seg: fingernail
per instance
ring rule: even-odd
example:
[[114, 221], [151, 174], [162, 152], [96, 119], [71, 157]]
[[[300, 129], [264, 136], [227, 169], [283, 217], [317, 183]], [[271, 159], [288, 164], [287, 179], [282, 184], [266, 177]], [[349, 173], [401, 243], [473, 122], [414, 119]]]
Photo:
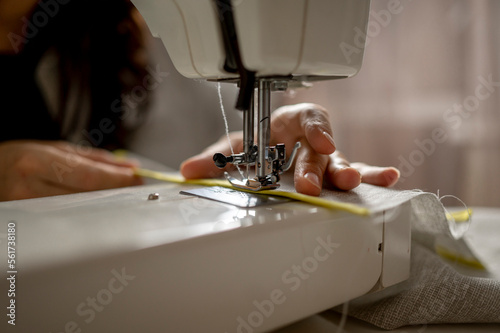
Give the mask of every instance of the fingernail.
[[333, 175], [335, 175], [339, 174], [337, 173], [346, 169], [352, 169], [356, 171], [358, 173], [360, 181], [362, 182], [362, 175], [360, 171], [359, 170], [349, 166], [340, 165], [336, 165], [336, 168], [334, 172], [333, 171]]
[[348, 166], [337, 164], [334, 165], [334, 170], [333, 174], [336, 174], [342, 170], [346, 169], [347, 167]]
[[394, 185], [398, 180], [400, 176], [400, 174], [399, 170], [395, 168], [391, 168], [391, 169], [397, 171], [395, 172], [384, 172], [383, 175], [387, 182], [387, 185], [390, 186]]
[[316, 174], [309, 172], [305, 174], [304, 177], [306, 180], [317, 188], [321, 190], [321, 187], [319, 178]]
[[328, 140], [332, 145], [334, 147], [336, 147], [335, 143], [332, 136], [327, 132], [325, 131], [323, 131], [323, 134]]

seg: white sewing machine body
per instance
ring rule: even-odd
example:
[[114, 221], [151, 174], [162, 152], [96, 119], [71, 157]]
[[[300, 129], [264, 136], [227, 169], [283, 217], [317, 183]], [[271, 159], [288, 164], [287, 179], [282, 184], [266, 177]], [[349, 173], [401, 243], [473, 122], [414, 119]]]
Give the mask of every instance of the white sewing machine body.
[[[370, 1], [366, 0], [244, 0], [232, 0], [236, 31], [243, 63], [246, 68], [256, 72], [258, 77], [292, 75], [323, 78], [344, 77], [351, 77], [359, 71], [362, 63], [369, 12]], [[183, 75], [189, 78], [218, 79], [236, 78], [237, 74], [229, 73], [223, 69], [226, 56], [223, 39], [220, 30], [219, 17], [214, 0], [132, 0], [144, 17], [153, 35], [161, 38], [177, 70]]]
[[[405, 280], [409, 273], [410, 226], [405, 204], [394, 216], [389, 210], [375, 216], [361, 217], [350, 213], [322, 208], [294, 201], [251, 208], [241, 208], [218, 202], [180, 194], [180, 190], [193, 189], [192, 185], [159, 184], [146, 186], [20, 201], [0, 203], [1, 227], [5, 231], [10, 220], [16, 223], [18, 284], [16, 295], [19, 316], [16, 326], [23, 331], [72, 332], [77, 330], [96, 332], [257, 332], [268, 331], [309, 316], [359, 296]], [[1, 289], [8, 290], [6, 270], [2, 269]], [[158, 200], [147, 200], [152, 191], [159, 194]], [[7, 263], [6, 251], [1, 251], [0, 260]]]

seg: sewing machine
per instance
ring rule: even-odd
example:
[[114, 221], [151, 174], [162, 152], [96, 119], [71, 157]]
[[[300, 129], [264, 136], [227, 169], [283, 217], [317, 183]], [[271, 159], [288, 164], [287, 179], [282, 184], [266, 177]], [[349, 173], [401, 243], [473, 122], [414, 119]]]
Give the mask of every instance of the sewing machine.
[[[309, 85], [311, 81], [346, 78], [355, 75], [360, 69], [363, 56], [369, 12], [369, 0], [272, 0], [174, 0], [170, 1], [148, 0], [132, 0], [144, 17], [153, 35], [161, 38], [177, 70], [184, 76], [194, 79], [202, 79], [236, 83], [241, 88], [235, 108], [243, 111], [243, 152], [227, 156], [220, 153], [214, 155], [214, 163], [222, 169], [229, 163], [246, 167], [246, 179], [239, 180], [226, 173], [226, 177], [234, 186], [250, 190], [273, 189], [279, 186], [280, 175], [290, 168], [301, 143], [296, 143], [287, 161], [285, 145], [270, 146], [270, 126], [271, 122], [270, 95], [272, 91], [283, 91], [290, 87]], [[255, 166], [255, 177], [249, 177], [249, 166]], [[254, 122], [256, 126], [256, 142], [254, 142]], [[257, 93], [254, 99], [254, 89]]]
[[[360, 216], [340, 210], [333, 210], [295, 201], [254, 203], [255, 198], [239, 191], [233, 194], [240, 197], [240, 207], [179, 193], [181, 191], [208, 190], [194, 185], [159, 183], [144, 186], [0, 203], [0, 263], [0, 286], [2, 303], [9, 307], [9, 300], [14, 300], [15, 328], [22, 332], [192, 332], [266, 332], [305, 318], [362, 295], [383, 289], [407, 279], [409, 272], [411, 206], [409, 202], [395, 209], [387, 209], [368, 216]], [[14, 234], [16, 244], [10, 244], [12, 254], [7, 255], [7, 239]], [[9, 332], [8, 318], [0, 321], [0, 331]], [[16, 262], [7, 268], [7, 261], [13, 258]], [[8, 290], [13, 290], [15, 294], [8, 297]], [[14, 276], [14, 283], [6, 278]], [[4, 308], [4, 316], [11, 310]], [[285, 178], [282, 187], [288, 186]]]
[[[201, 190], [193, 185], [157, 184], [152, 185], [22, 201], [0, 203], [0, 243], [6, 240], [7, 230], [16, 230], [19, 269], [15, 300], [18, 311], [17, 327], [23, 331], [72, 332], [263, 332], [278, 328], [362, 295], [382, 289], [407, 279], [409, 272], [410, 204], [364, 217], [294, 201], [276, 201], [232, 190], [210, 189], [212, 198], [229, 197], [230, 204], [178, 193]], [[230, 7], [228, 1], [196, 0], [133, 0], [155, 36], [161, 37], [178, 71], [189, 78], [238, 83], [241, 89], [237, 105], [244, 113], [244, 151], [230, 156], [216, 155], [214, 159], [219, 166], [229, 163], [256, 168], [256, 175], [242, 181], [230, 178], [233, 185], [253, 190], [277, 187], [280, 176], [292, 163], [297, 144], [288, 159], [284, 146], [269, 147], [270, 91], [306, 85], [315, 80], [345, 78], [355, 75], [361, 66], [364, 44], [357, 40], [366, 30], [370, 2], [351, 0], [233, 0]], [[2, 291], [10, 290], [8, 280], [2, 275], [0, 286]], [[7, 252], [1, 251], [1, 263], [7, 262]], [[253, 131], [257, 123], [256, 144]]]

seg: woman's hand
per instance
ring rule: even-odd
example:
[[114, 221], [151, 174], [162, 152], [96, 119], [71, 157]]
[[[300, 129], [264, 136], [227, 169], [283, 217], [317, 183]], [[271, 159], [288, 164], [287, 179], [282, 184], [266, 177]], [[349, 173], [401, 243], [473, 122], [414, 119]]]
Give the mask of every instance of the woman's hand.
[[134, 175], [133, 170], [134, 164], [127, 162], [118, 162], [110, 152], [100, 149], [74, 145], [60, 141], [7, 141], [0, 144], [0, 201], [32, 198], [129, 186], [142, 184], [142, 180]]
[[[271, 130], [271, 145], [278, 143], [283, 143], [290, 149], [297, 141], [301, 142], [301, 147], [298, 152], [295, 164], [294, 177], [295, 188], [298, 192], [316, 196], [320, 194], [324, 180], [340, 190], [349, 190], [355, 188], [362, 182], [380, 186], [392, 186], [399, 180], [399, 171], [392, 167], [375, 167], [360, 163], [351, 163], [336, 149], [327, 111], [318, 105], [308, 103], [282, 107], [276, 110], [272, 115]], [[218, 152], [228, 155], [230, 154], [230, 148], [225, 135], [217, 142], [206, 149], [202, 153], [183, 162], [181, 166], [181, 173], [186, 179], [216, 177], [220, 176], [223, 171], [215, 166], [213, 160], [213, 155]], [[242, 152], [242, 132], [231, 133], [231, 139], [235, 152]]]

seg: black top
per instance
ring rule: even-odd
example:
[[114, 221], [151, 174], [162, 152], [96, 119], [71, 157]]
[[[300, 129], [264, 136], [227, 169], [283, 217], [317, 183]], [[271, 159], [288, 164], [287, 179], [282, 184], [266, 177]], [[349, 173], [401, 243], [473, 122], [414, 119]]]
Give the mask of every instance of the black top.
[[49, 33], [53, 26], [59, 23], [55, 20], [47, 23], [44, 28], [39, 28], [37, 33], [31, 38], [10, 34], [9, 39], [15, 43], [15, 49], [22, 49], [18, 54], [0, 54], [0, 141], [16, 139], [61, 139], [59, 123], [49, 115], [45, 102], [35, 81], [35, 70], [42, 55], [49, 47]]

